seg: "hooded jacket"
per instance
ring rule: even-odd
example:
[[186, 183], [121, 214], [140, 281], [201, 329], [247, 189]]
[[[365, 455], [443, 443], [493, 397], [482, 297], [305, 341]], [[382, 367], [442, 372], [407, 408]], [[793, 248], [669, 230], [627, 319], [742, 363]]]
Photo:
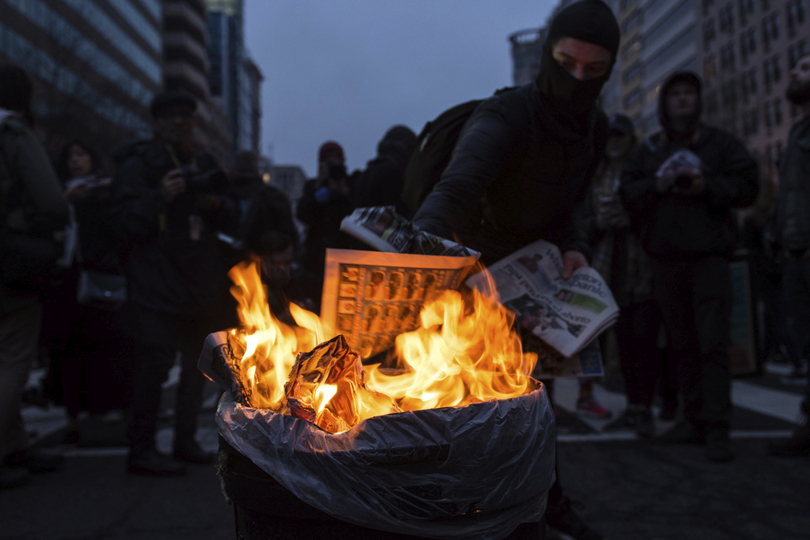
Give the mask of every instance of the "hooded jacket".
[[[572, 250], [588, 255], [589, 249], [585, 211], [585, 197], [589, 183], [603, 154], [607, 138], [607, 118], [595, 103], [601, 87], [610, 75], [619, 45], [619, 27], [609, 7], [600, 0], [584, 0], [566, 7], [552, 20], [543, 50], [541, 69], [534, 83], [495, 95], [479, 105], [461, 131], [449, 163], [440, 180], [416, 214], [413, 222], [417, 227], [447, 238], [457, 237], [465, 245], [481, 252], [483, 263], [490, 264], [539, 238], [556, 244], [564, 252]], [[611, 65], [602, 77], [579, 81], [559, 65], [552, 55], [552, 47], [564, 36], [601, 46], [611, 53]]]
[[353, 186], [353, 203], [355, 208], [375, 206], [396, 206], [399, 214], [403, 214], [407, 211], [401, 199], [404, 185], [405, 170], [409, 159], [416, 145], [416, 136], [414, 132], [405, 126], [394, 126], [385, 135], [378, 145], [376, 158], [368, 162], [366, 168], [358, 177]]
[[[666, 97], [670, 88], [677, 82], [689, 82], [696, 85], [700, 96], [700, 82], [693, 73], [676, 73], [663, 84], [659, 99], [659, 119], [663, 130], [643, 140], [623, 170], [620, 189], [622, 202], [642, 242], [644, 249], [651, 257], [661, 259], [675, 259], [709, 255], [729, 256], [734, 247], [737, 232], [730, 209], [749, 206], [754, 203], [758, 192], [758, 170], [757, 163], [739, 139], [727, 132], [700, 123], [700, 97], [688, 133], [676, 133], [666, 112]], [[656, 189], [656, 173], [663, 162], [676, 151], [686, 148], [701, 158], [706, 190], [696, 196], [668, 191], [661, 193]]]

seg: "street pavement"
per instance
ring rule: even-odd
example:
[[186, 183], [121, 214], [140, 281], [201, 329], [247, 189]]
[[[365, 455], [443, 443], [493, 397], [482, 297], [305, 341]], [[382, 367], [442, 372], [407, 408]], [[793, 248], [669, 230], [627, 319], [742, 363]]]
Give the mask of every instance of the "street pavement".
[[[810, 539], [810, 458], [775, 458], [767, 455], [766, 442], [788, 435], [796, 425], [803, 386], [787, 383], [785, 366], [767, 365], [764, 374], [733, 381], [732, 446], [737, 458], [728, 464], [711, 464], [703, 458], [703, 448], [695, 446], [670, 447], [636, 439], [632, 433], [601, 433], [606, 420], [583, 419], [575, 411], [577, 380], [557, 379], [553, 393], [558, 410], [558, 459], [561, 484], [585, 519], [610, 539], [666, 540]], [[124, 424], [120, 418], [91, 416], [82, 417], [83, 442], [75, 446], [58, 445], [66, 426], [63, 408], [44, 409], [28, 405], [23, 412], [36, 447], [56, 446], [68, 456], [64, 471], [34, 477], [28, 486], [0, 492], [0, 539], [30, 540], [185, 539], [236, 539], [233, 508], [225, 501], [214, 466], [190, 466], [186, 477], [165, 479], [134, 477], [125, 474]], [[206, 450], [217, 450], [217, 438], [214, 414], [217, 390], [208, 385], [198, 438]], [[171, 450], [171, 401], [178, 374], [175, 369], [165, 387], [165, 397], [158, 443], [163, 452]], [[625, 407], [624, 396], [596, 384], [595, 397], [617, 414]], [[659, 433], [672, 423], [657, 422]]]

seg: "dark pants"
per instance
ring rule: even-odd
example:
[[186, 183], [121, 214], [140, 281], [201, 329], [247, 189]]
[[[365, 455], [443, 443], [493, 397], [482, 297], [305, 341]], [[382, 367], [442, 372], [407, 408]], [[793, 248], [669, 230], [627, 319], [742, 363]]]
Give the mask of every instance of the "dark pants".
[[158, 413], [161, 399], [162, 387], [179, 351], [183, 360], [175, 407], [175, 448], [187, 447], [193, 443], [201, 405], [202, 391], [205, 379], [196, 366], [205, 339], [209, 332], [206, 324], [196, 319], [134, 307], [139, 331], [139, 364], [135, 371], [132, 402], [132, 419], [128, 429], [131, 453], [138, 454], [154, 449]]
[[677, 386], [683, 398], [683, 414], [686, 421], [701, 429], [729, 431], [731, 407], [730, 395], [731, 377], [728, 349], [732, 295], [730, 272], [727, 259], [718, 255], [680, 260], [652, 260], [654, 292], [661, 309], [669, 345], [670, 360], [675, 362], [678, 376]]
[[[786, 308], [788, 313], [792, 319], [794, 334], [799, 341], [800, 350], [804, 351], [810, 342], [810, 259], [806, 258], [800, 259], [793, 257], [789, 257], [784, 260], [782, 281]], [[809, 377], [804, 402], [801, 407], [806, 414], [810, 414], [810, 379]]]
[[616, 335], [621, 368], [625, 383], [626, 393], [629, 405], [651, 406], [655, 390], [657, 380], [661, 372], [661, 352], [657, 345], [658, 335], [661, 323], [661, 315], [656, 301], [650, 300], [637, 304], [622, 306], [619, 319], [616, 324]]
[[41, 304], [37, 301], [14, 311], [0, 316], [0, 465], [10, 453], [22, 451], [28, 449], [28, 438], [20, 412], [22, 394], [37, 352], [42, 314]]

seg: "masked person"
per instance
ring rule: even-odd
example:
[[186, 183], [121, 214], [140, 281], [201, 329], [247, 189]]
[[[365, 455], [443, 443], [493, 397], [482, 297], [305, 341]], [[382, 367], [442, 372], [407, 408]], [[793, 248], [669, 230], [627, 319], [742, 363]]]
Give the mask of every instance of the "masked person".
[[727, 132], [701, 124], [700, 78], [690, 72], [674, 73], [661, 87], [658, 113], [662, 130], [644, 140], [623, 170], [620, 191], [621, 199], [651, 261], [654, 294], [661, 308], [668, 342], [668, 359], [675, 363], [683, 405], [683, 419], [661, 437], [661, 442], [674, 444], [695, 443], [707, 445], [706, 456], [709, 461], [721, 462], [734, 459], [729, 444], [731, 406], [730, 397], [731, 376], [728, 349], [732, 295], [729, 261], [737, 232], [731, 209], [753, 205], [758, 192], [758, 168], [755, 160], [737, 138]]
[[[801, 346], [807, 347], [810, 327], [810, 54], [806, 54], [799, 59], [796, 65], [790, 72], [790, 82], [786, 92], [787, 99], [800, 108], [801, 116], [792, 128], [780, 166], [780, 177], [776, 218], [776, 233], [785, 255], [783, 270], [783, 283], [786, 306], [796, 325], [795, 334], [802, 341]], [[771, 444], [768, 448], [772, 454], [782, 456], [810, 455], [810, 377], [801, 409], [804, 420], [789, 439]]]
[[[620, 41], [620, 30], [611, 9], [602, 0], [583, 0], [562, 10], [551, 23], [543, 49], [542, 67], [534, 83], [493, 96], [478, 107], [463, 128], [450, 161], [438, 183], [415, 215], [414, 224], [424, 230], [445, 237], [457, 236], [463, 244], [481, 252], [483, 263], [490, 264], [540, 238], [559, 245], [563, 255], [563, 278], [568, 278], [575, 269], [586, 266], [589, 249], [585, 201], [590, 180], [603, 156], [607, 137], [607, 118], [596, 104], [596, 100], [614, 65]], [[548, 524], [578, 539], [602, 538], [578, 519], [556, 482], [551, 488], [546, 516]]]
[[[130, 450], [127, 466], [129, 474], [164, 476], [184, 474], [186, 463], [212, 463], [213, 455], [202, 450], [195, 438], [204, 380], [196, 365], [201, 345], [209, 333], [216, 330], [217, 295], [225, 266], [217, 237], [218, 230], [233, 219], [224, 209], [221, 193], [227, 188], [227, 180], [210, 154], [196, 150], [192, 144], [195, 122], [196, 98], [183, 91], [171, 91], [156, 95], [150, 107], [155, 129], [154, 138], [131, 145], [118, 156], [121, 163], [113, 181], [111, 210], [113, 233], [124, 251], [130, 301], [139, 330], [140, 363], [136, 370], [131, 408], [132, 417], [128, 430]], [[155, 439], [162, 384], [180, 351], [182, 368], [177, 392], [173, 459], [156, 451]]]

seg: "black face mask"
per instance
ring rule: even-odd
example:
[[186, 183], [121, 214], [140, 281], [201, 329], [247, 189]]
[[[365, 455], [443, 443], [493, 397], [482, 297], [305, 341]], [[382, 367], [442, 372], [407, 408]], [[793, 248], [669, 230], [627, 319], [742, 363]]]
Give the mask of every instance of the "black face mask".
[[555, 111], [566, 116], [579, 116], [589, 111], [598, 97], [604, 84], [610, 76], [610, 71], [598, 78], [583, 80], [577, 79], [567, 71], [553, 58], [550, 49], [544, 50], [542, 66], [537, 78], [537, 83], [540, 90], [547, 97]]

